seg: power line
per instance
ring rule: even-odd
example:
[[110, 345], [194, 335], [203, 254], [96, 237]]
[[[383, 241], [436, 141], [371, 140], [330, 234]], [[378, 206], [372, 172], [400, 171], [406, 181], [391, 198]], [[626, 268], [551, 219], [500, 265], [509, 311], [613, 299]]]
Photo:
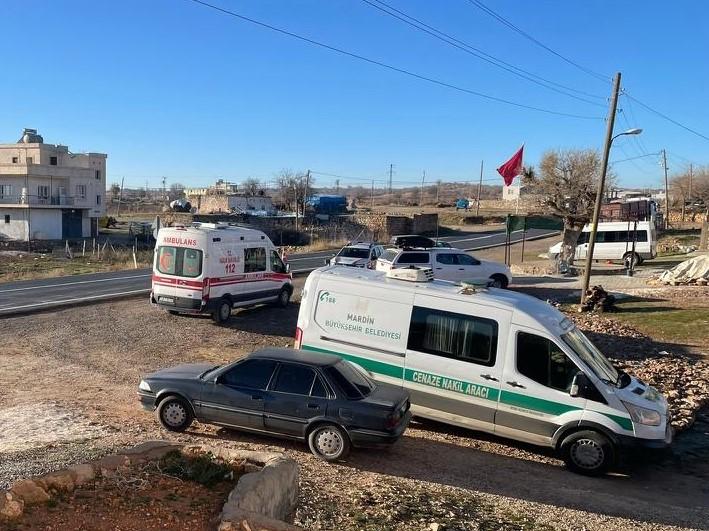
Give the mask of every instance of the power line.
[[372, 64], [434, 84], [496, 102], [549, 114], [580, 119], [602, 120], [602, 118], [594, 116], [587, 116], [561, 112], [528, 105], [494, 96], [456, 85], [420, 74], [373, 59], [333, 46], [320, 42], [237, 13], [217, 6], [201, 0], [188, 0], [192, 2], [244, 21], [331, 51]]
[[[605, 105], [566, 92], [566, 90], [601, 99], [605, 98], [574, 89], [554, 82], [506, 62], [427, 24], [416, 18], [380, 0], [374, 0], [378, 5], [369, 0], [361, 0], [365, 3], [376, 9], [397, 19], [452, 46], [508, 72], [545, 88], [589, 104], [605, 108]], [[561, 90], [549, 85], [555, 85], [565, 90]]]
[[656, 153], [649, 153], [642, 155], [637, 156], [618, 160], [612, 161], [611, 160], [610, 164], [616, 164], [624, 162], [631, 161], [635, 160], [652, 156], [658, 156], [662, 153], [660, 152]]
[[[627, 103], [627, 107], [630, 113], [630, 116], [637, 128], [639, 123], [636, 118], [631, 100], [625, 97], [624, 101]], [[633, 137], [638, 143], [644, 152], [649, 152], [648, 151], [641, 135], [632, 135]], [[627, 95], [624, 92], [620, 95], [625, 96]], [[622, 107], [625, 108], [625, 105]]]
[[526, 38], [532, 42], [568, 63], [591, 76], [604, 82], [608, 82], [611, 76], [605, 76], [594, 71], [574, 61], [554, 50], [503, 17], [485, 5], [479, 0], [467, 0], [472, 4], [504, 25]]
[[642, 102], [636, 98], [631, 96], [626, 92], [625, 94], [627, 98], [633, 101], [650, 112], [651, 112], [680, 127], [692, 133], [697, 136], [709, 141], [709, 137], [681, 123], [676, 120]]

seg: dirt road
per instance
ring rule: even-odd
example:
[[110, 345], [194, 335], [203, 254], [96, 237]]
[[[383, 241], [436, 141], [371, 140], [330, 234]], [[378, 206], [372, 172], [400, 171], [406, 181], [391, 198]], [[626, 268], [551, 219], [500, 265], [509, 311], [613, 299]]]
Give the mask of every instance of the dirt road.
[[283, 309], [265, 307], [238, 311], [228, 327], [216, 327], [209, 318], [172, 316], [154, 309], [142, 298], [0, 320], [0, 479], [2, 488], [15, 479], [87, 459], [148, 439], [165, 438], [284, 450], [300, 462], [302, 474], [300, 508], [295, 520], [304, 527], [327, 529], [427, 529], [432, 522], [446, 525], [445, 529], [504, 528], [614, 529], [691, 527], [709, 529], [709, 448], [707, 424], [700, 423], [680, 441], [675, 454], [648, 464], [644, 461], [623, 467], [621, 473], [595, 480], [567, 472], [561, 463], [545, 450], [430, 422], [413, 424], [402, 441], [389, 451], [355, 451], [345, 464], [325, 465], [313, 458], [301, 444], [257, 437], [197, 424], [185, 434], [175, 436], [159, 429], [152, 416], [140, 410], [134, 393], [141, 374], [180, 362], [207, 360], [216, 364], [236, 359], [261, 346], [291, 346], [299, 305]]

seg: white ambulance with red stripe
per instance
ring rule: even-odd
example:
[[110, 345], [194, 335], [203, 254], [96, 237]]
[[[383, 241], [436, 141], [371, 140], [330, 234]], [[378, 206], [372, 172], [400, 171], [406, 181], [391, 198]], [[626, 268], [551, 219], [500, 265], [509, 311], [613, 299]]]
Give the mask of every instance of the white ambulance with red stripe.
[[286, 307], [293, 292], [292, 275], [268, 236], [261, 231], [219, 223], [195, 223], [191, 226], [162, 227], [157, 234], [152, 280], [151, 303], [167, 310], [172, 314], [185, 313], [210, 313], [216, 322], [223, 323], [229, 319], [232, 308], [265, 303], [274, 303]]

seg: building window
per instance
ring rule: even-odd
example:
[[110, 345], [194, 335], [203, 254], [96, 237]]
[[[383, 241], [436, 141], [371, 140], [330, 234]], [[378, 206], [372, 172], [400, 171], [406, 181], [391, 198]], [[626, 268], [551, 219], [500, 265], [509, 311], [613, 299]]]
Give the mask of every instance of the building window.
[[81, 199], [85, 199], [86, 197], [86, 185], [76, 185], [76, 196]]
[[10, 215], [5, 215], [4, 218], [4, 222], [7, 224], [11, 223], [10, 222]]
[[33, 157], [26, 157], [26, 160], [27, 164], [33, 164]]
[[4, 198], [13, 196], [12, 195], [12, 185], [0, 185], [0, 198]]
[[19, 157], [12, 157], [12, 163], [15, 164], [19, 163]]
[[101, 205], [101, 195], [97, 195], [96, 198], [96, 203], [97, 205]]
[[50, 165], [54, 165], [55, 167], [58, 163], [58, 160], [56, 156], [51, 156], [50, 159]]
[[95, 170], [95, 176], [96, 180], [100, 180], [101, 178], [101, 170]]
[[49, 198], [49, 186], [44, 185], [40, 185], [39, 187], [38, 185], [38, 197], [41, 199], [45, 199], [45, 200]]

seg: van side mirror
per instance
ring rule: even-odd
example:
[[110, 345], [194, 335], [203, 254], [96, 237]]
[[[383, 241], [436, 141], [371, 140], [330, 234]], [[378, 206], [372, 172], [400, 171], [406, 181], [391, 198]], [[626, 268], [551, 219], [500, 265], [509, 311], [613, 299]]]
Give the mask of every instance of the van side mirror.
[[588, 386], [589, 382], [587, 377], [584, 372], [579, 371], [573, 378], [569, 392], [570, 396], [575, 397], [583, 397]]

